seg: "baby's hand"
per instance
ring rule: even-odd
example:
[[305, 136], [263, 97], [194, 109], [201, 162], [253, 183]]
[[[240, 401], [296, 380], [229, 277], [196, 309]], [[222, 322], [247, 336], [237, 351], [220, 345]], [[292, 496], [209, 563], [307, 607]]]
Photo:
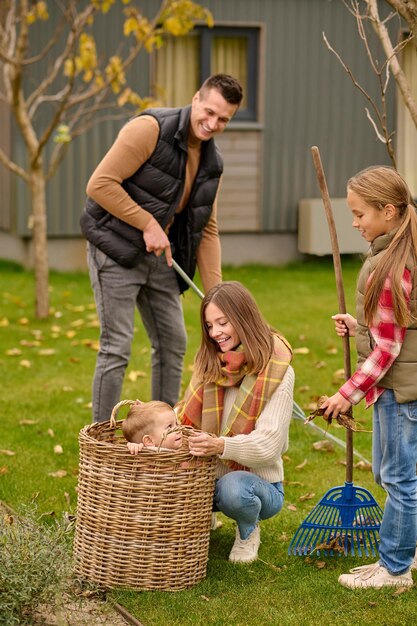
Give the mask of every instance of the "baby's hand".
[[348, 314], [337, 314], [331, 317], [335, 322], [335, 329], [337, 334], [341, 337], [345, 336], [348, 331], [349, 336], [355, 336], [356, 332], [357, 325], [357, 321], [352, 315]]
[[127, 446], [130, 453], [130, 454], [135, 455], [136, 455], [143, 449], [144, 445], [143, 443], [139, 443], [127, 442]]

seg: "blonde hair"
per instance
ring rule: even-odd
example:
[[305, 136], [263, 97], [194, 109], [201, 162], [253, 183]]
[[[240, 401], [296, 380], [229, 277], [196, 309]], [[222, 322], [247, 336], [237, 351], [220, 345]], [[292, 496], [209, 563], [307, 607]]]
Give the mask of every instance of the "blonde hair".
[[202, 301], [200, 312], [200, 317], [202, 337], [200, 346], [195, 357], [194, 368], [195, 375], [206, 382], [217, 382], [221, 377], [221, 370], [222, 364], [219, 358], [219, 346], [210, 336], [205, 322], [205, 312], [208, 305], [213, 302], [223, 313], [235, 330], [245, 351], [249, 374], [257, 374], [265, 368], [269, 361], [273, 350], [273, 330], [263, 317], [252, 295], [239, 281], [225, 281], [215, 286], [207, 293]]
[[393, 307], [396, 323], [402, 326], [407, 326], [411, 321], [409, 309], [406, 302], [401, 284], [402, 279], [407, 260], [411, 257], [417, 264], [417, 217], [415, 205], [410, 191], [405, 181], [393, 167], [387, 166], [372, 166], [361, 171], [349, 180], [347, 186], [349, 190], [357, 194], [368, 204], [380, 212], [389, 204], [394, 206], [401, 223], [390, 244], [376, 265], [375, 270], [367, 287], [364, 300], [364, 314], [366, 323], [370, 325], [376, 316], [380, 297], [386, 278], [390, 274], [393, 300]]
[[155, 423], [156, 419], [162, 411], [168, 410], [172, 412], [174, 411], [170, 405], [161, 401], [156, 401], [144, 402], [136, 401], [131, 407], [125, 419], [122, 424], [122, 431], [127, 441], [134, 443], [141, 443], [143, 438], [152, 428]]

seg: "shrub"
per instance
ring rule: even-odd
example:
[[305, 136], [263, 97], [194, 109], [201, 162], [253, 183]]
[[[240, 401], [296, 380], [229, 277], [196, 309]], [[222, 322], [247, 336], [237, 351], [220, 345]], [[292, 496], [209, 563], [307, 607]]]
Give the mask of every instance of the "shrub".
[[2, 626], [24, 625], [33, 624], [32, 615], [37, 606], [50, 602], [57, 598], [68, 582], [71, 566], [71, 562], [68, 533], [63, 522], [46, 523], [41, 521], [33, 504], [18, 515], [2, 512], [0, 522], [0, 622]]

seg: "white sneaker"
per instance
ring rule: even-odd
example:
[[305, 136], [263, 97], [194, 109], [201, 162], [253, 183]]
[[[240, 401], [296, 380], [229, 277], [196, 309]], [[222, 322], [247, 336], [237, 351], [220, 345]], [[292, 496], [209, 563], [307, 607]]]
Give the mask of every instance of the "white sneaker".
[[338, 582], [345, 587], [353, 589], [362, 588], [374, 588], [378, 589], [387, 586], [393, 586], [412, 587], [413, 581], [410, 570], [404, 574], [395, 576], [390, 574], [385, 567], [376, 562], [374, 564], [366, 565], [351, 569], [349, 574], [343, 574], [339, 577]]
[[229, 556], [229, 561], [237, 563], [249, 563], [255, 561], [257, 558], [260, 541], [260, 529], [258, 525], [255, 528], [246, 540], [241, 539], [238, 526], [236, 529], [236, 536], [235, 541]]
[[222, 521], [218, 519], [217, 520], [217, 516], [215, 512], [212, 513], [211, 530], [215, 530], [222, 527], [223, 525]]

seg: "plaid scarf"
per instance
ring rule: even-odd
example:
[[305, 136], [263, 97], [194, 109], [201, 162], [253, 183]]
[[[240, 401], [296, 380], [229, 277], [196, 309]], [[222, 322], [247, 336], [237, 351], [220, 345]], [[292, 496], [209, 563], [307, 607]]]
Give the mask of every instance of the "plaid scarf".
[[[216, 383], [206, 383], [199, 381], [193, 376], [185, 394], [184, 399], [179, 405], [178, 418], [181, 423], [220, 436], [232, 437], [239, 434], [248, 434], [254, 429], [256, 422], [264, 407], [281, 382], [292, 359], [292, 349], [286, 340], [278, 334], [274, 334], [274, 346], [272, 355], [265, 369], [257, 375], [251, 375], [247, 374], [246, 356], [243, 347], [239, 346], [237, 350], [218, 354], [222, 364], [222, 378]], [[225, 387], [240, 386], [234, 403], [229, 415], [222, 425]], [[233, 461], [225, 461], [233, 469], [246, 469], [245, 467]]]

